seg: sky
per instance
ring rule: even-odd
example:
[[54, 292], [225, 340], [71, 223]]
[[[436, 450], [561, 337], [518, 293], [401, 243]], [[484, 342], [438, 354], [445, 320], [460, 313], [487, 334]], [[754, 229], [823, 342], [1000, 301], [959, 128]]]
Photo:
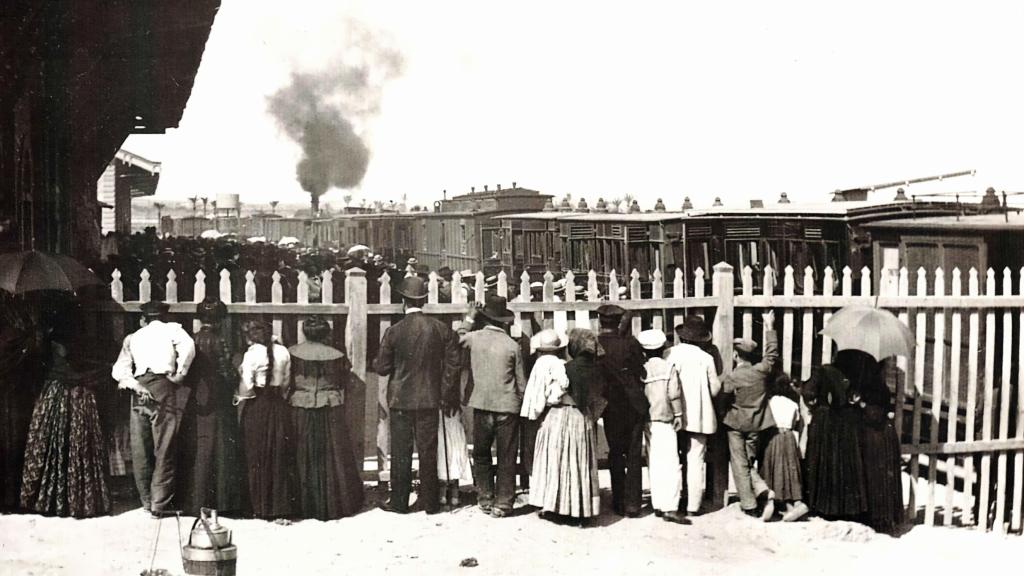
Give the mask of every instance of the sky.
[[[688, 195], [699, 208], [720, 197], [726, 205], [746, 205], [751, 198], [773, 203], [784, 190], [796, 202], [827, 202], [832, 190], [973, 169], [976, 176], [914, 186], [907, 192], [1024, 190], [1024, 33], [1024, 2], [733, 2], [647, 1], [621, 2], [437, 0], [430, 2], [292, 0], [288, 5], [260, 0], [223, 0], [180, 126], [161, 135], [132, 135], [123, 148], [163, 163], [157, 196], [175, 203], [193, 195], [239, 194], [245, 204], [308, 202], [294, 174], [301, 149], [280, 130], [267, 110], [267, 97], [289, 82], [290, 73], [319, 71], [347, 58], [350, 24], [372, 30], [405, 57], [402, 73], [383, 86], [380, 111], [356, 126], [370, 150], [370, 163], [362, 183], [350, 193], [356, 199], [432, 204], [446, 189], [449, 195], [514, 183], [560, 197], [614, 198], [632, 194], [647, 209], [660, 197], [671, 209]], [[321, 200], [340, 206], [344, 191], [331, 191]]]

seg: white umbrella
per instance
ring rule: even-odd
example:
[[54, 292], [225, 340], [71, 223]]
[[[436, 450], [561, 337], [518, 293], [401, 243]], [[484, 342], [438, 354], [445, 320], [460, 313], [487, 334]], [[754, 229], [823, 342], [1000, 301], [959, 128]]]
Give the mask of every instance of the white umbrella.
[[278, 246], [284, 246], [298, 244], [300, 243], [299, 239], [295, 237], [290, 236], [286, 236], [281, 238], [278, 242]]
[[368, 252], [370, 249], [369, 247], [361, 244], [356, 244], [349, 248], [346, 254], [350, 256], [355, 252], [364, 251]]
[[264, 236], [255, 236], [247, 239], [248, 243], [253, 243], [266, 242], [266, 237]]
[[839, 350], [853, 349], [862, 351], [881, 361], [894, 355], [911, 356], [915, 347], [915, 339], [909, 328], [889, 311], [866, 306], [848, 306], [835, 313], [820, 334], [831, 337], [836, 343]]
[[206, 239], [218, 239], [223, 235], [219, 231], [211, 229], [205, 231], [201, 233], [200, 237]]

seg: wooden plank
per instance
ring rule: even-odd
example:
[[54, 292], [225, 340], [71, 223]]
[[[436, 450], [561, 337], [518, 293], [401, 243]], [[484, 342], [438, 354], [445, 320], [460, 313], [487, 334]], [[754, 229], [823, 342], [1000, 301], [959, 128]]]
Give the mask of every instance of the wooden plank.
[[[508, 299], [508, 280], [507, 275], [502, 269], [497, 275], [497, 295]], [[478, 282], [478, 286], [486, 286], [486, 280], [481, 270], [478, 274], [479, 278], [483, 280], [483, 283]], [[485, 299], [483, 295], [484, 287], [477, 291], [480, 295], [477, 299], [481, 302], [485, 302]]]
[[[530, 302], [532, 298], [529, 275], [525, 269], [520, 278], [519, 294], [515, 301], [522, 303], [525, 302]], [[513, 324], [510, 331], [512, 338], [519, 338], [525, 331], [524, 329], [523, 310], [512, 310], [514, 317]]]
[[[601, 297], [599, 292], [596, 271], [591, 270], [588, 272], [587, 291], [587, 300], [595, 311], [600, 304]], [[596, 315], [588, 315], [588, 324], [590, 328], [595, 330], [599, 329], [598, 319]], [[588, 326], [577, 326], [583, 328]]]
[[[673, 299], [680, 300], [686, 297], [684, 278], [682, 270], [676, 267], [673, 282], [673, 288], [672, 295]], [[674, 313], [671, 327], [674, 333], [674, 328], [682, 324], [685, 318], [685, 310], [677, 308]], [[675, 342], [673, 333], [669, 337], [670, 342]]]
[[570, 271], [565, 274], [566, 283], [565, 300], [572, 307], [573, 313], [570, 319], [570, 329], [578, 327], [585, 328], [589, 328], [589, 317], [586, 311], [578, 306], [577, 302], [576, 281], [575, 275]]
[[[933, 318], [934, 326], [933, 363], [932, 380], [931, 384], [933, 400], [931, 414], [930, 432], [929, 436], [931, 444], [937, 444], [939, 440], [944, 392], [943, 388], [945, 340], [945, 316], [941, 311], [937, 311]], [[925, 518], [925, 525], [930, 526], [934, 525], [935, 515], [935, 491], [937, 479], [937, 458], [931, 456], [929, 460], [928, 473], [928, 488]], [[935, 270], [934, 287], [934, 296], [942, 296], [945, 292], [944, 273], [941, 267]]]
[[[996, 344], [995, 337], [995, 312], [991, 309], [986, 313], [985, 328], [985, 358], [983, 420], [981, 435], [982, 440], [992, 440], [994, 417], [994, 356]], [[991, 480], [991, 454], [982, 454], [981, 463], [979, 491], [979, 510], [978, 527], [982, 530], [987, 530], [989, 526], [989, 512]], [[989, 269], [987, 273], [986, 284], [986, 294], [992, 296], [995, 292], [995, 270]]]
[[[951, 442], [932, 444], [902, 445], [901, 450], [902, 454], [951, 454], [955, 455], [978, 454], [1024, 450], [1024, 439], [1013, 438], [1009, 439], [976, 440]], [[973, 473], [965, 467], [964, 475], [969, 476]]]
[[[753, 312], [749, 309], [744, 309], [742, 316], [742, 339], [753, 339]], [[745, 266], [742, 271], [742, 294], [745, 296], [753, 296], [753, 281], [752, 270], [750, 266]]]
[[[794, 335], [794, 313], [792, 308], [786, 308], [783, 318], [782, 349], [782, 353], [783, 371], [788, 374], [792, 374], [793, 337]], [[794, 271], [792, 267], [787, 265], [784, 272], [784, 296], [793, 296], [795, 288], [794, 275]]]
[[750, 296], [736, 295], [734, 302], [735, 307], [769, 308], [787, 307], [796, 308], [810, 307], [839, 309], [846, 306], [876, 306], [880, 308], [896, 310], [903, 308], [939, 309], [944, 308], [985, 309], [989, 308], [1016, 310], [1024, 306], [1024, 297], [1014, 295], [1009, 297], [981, 295], [975, 297], [967, 296], [956, 297], [952, 296], [921, 298], [915, 295], [905, 297], [901, 296], [836, 296], [830, 297], [793, 295], [795, 296], [775, 295], [768, 297], [761, 295]]
[[[812, 359], [814, 339], [815, 334], [814, 327], [814, 315], [813, 308], [806, 308], [803, 313], [802, 332], [801, 365], [801, 373], [800, 377], [801, 381], [805, 381], [809, 379], [811, 375]], [[812, 267], [807, 266], [804, 272], [804, 296], [814, 296], [814, 271]]]
[[[1015, 439], [1024, 441], [1024, 309], [1020, 310], [1018, 320], [1018, 349], [1017, 360], [1018, 366], [1017, 389], [1017, 403]], [[1021, 531], [1023, 519], [1022, 502], [1024, 500], [1024, 452], [1019, 451], [1014, 454], [1014, 477], [1012, 512], [1011, 519], [1011, 529], [1016, 532]], [[1024, 268], [1020, 268], [1019, 275], [1018, 295], [1024, 295]]]
[[178, 302], [178, 291], [177, 276], [174, 270], [172, 269], [167, 272], [167, 281], [165, 287], [165, 302], [172, 303]]
[[[907, 393], [906, 388], [909, 372], [907, 356], [898, 356], [896, 360], [897, 371], [896, 378], [895, 416], [894, 425], [897, 435], [903, 441], [904, 419], [907, 401]], [[909, 294], [909, 272], [904, 266], [900, 271], [896, 289], [898, 295], [905, 296]], [[903, 308], [898, 314], [898, 319], [909, 328], [909, 311]]]
[[[770, 266], [766, 266], [764, 271], [763, 286], [762, 288], [764, 293], [772, 293], [776, 284], [776, 271]], [[768, 326], [762, 326], [762, 343], [767, 336]], [[805, 422], [809, 422], [807, 419]]]
[[367, 284], [364, 270], [357, 268], [351, 268], [345, 272], [345, 300], [349, 307], [349, 312], [346, 319], [345, 344], [351, 365], [351, 381], [346, 385], [345, 404], [345, 414], [349, 422], [352, 445], [357, 462], [363, 462], [366, 431], [365, 427], [367, 368], [367, 326], [368, 318], [366, 313], [367, 297]]
[[[962, 352], [962, 316], [959, 309], [954, 309], [952, 314], [951, 329], [950, 370], [949, 369], [950, 384], [948, 393], [949, 399], [946, 433], [946, 443], [955, 443], [957, 439], [957, 417], [959, 409], [960, 371], [960, 356]], [[955, 503], [954, 498], [957, 491], [951, 488], [955, 486], [955, 475], [956, 459], [954, 455], [946, 459], [946, 480], [944, 525], [949, 526], [953, 525], [953, 515]], [[954, 268], [951, 278], [951, 293], [955, 296], [961, 295], [962, 285], [960, 272], [958, 268]]]
[[[927, 316], [923, 310], [918, 310], [915, 320], [916, 338], [914, 373], [914, 389], [915, 397], [912, 426], [911, 444], [916, 445], [920, 443], [922, 413], [921, 401], [924, 390], [925, 360], [926, 354], [926, 336]], [[917, 458], [911, 461], [910, 502], [908, 506], [908, 514], [913, 518], [917, 516], [917, 482], [920, 475], [920, 464]], [[918, 268], [916, 296], [923, 297], [927, 295], [927, 286], [926, 273], [923, 268]]]
[[[309, 293], [308, 276], [305, 271], [300, 271], [297, 276], [296, 295], [296, 303], [304, 309], [307, 309], [309, 302]], [[296, 323], [296, 343], [302, 343], [306, 340], [303, 331], [304, 320], [298, 320]]]
[[[699, 266], [694, 273], [694, 298], [704, 298], [705, 294], [705, 271]], [[692, 312], [703, 319], [705, 315], [702, 310], [699, 309]]]
[[[664, 298], [664, 284], [661, 270], [655, 269], [652, 275], [652, 299], [658, 300]], [[664, 320], [665, 316], [665, 312], [659, 312], [655, 311], [652, 320], [652, 328], [665, 331]], [[672, 341], [670, 336], [669, 341]]]
[[[283, 289], [281, 283], [281, 276], [278, 271], [274, 271], [272, 275], [271, 298], [271, 304], [281, 306], [283, 302]], [[283, 329], [283, 322], [280, 318], [275, 316], [272, 323], [273, 334], [280, 339]], [[198, 273], [197, 275], [197, 288], [198, 286]]]
[[219, 290], [219, 297], [222, 302], [226, 304], [232, 302], [232, 290], [230, 274], [225, 268], [220, 271]]
[[[970, 311], [968, 323], [968, 385], [966, 399], [965, 441], [972, 442], [976, 439], [976, 422], [978, 387], [979, 325], [979, 314], [977, 310]], [[966, 481], [964, 488], [964, 501], [962, 519], [964, 525], [974, 524], [973, 511], [973, 497], [975, 481]], [[972, 296], [979, 294], [979, 284], [978, 271], [972, 267], [969, 272], [968, 293]], [[967, 458], [964, 463], [966, 478], [974, 478], [974, 458]]]
[[147, 302], [151, 301], [151, 287], [150, 274], [148, 270], [144, 268], [140, 273], [139, 290], [139, 302]]
[[[1006, 309], [1003, 314], [1002, 325], [1002, 364], [1001, 369], [999, 413], [999, 439], [1006, 439], [1010, 437], [1009, 421], [1011, 397], [1011, 387], [1012, 377], [1011, 370], [1013, 355], [1013, 329], [1012, 314], [1010, 310]], [[1007, 475], [1008, 459], [1006, 453], [1000, 453], [997, 457], [996, 502], [995, 516], [993, 522], [994, 532], [1005, 533], [1005, 525], [1004, 521], [1007, 504], [1007, 492], [1008, 480]], [[1002, 294], [1005, 296], [1012, 295], [1012, 276], [1009, 268], [1004, 268]]]
[[[639, 277], [639, 272], [635, 269], [633, 269], [630, 275], [630, 281], [629, 288], [630, 300], [636, 302], [641, 301], [641, 289]], [[631, 327], [632, 335], [635, 336], [642, 330], [642, 316], [639, 314], [635, 314], [631, 320]]]
[[[379, 377], [374, 373], [368, 381], [369, 386], [371, 381], [376, 383], [376, 395], [377, 401], [376, 410], [371, 410], [371, 406], [367, 406], [367, 419], [376, 418], [377, 423], [376, 444], [378, 483], [382, 484], [390, 481], [390, 433], [387, 377]], [[379, 301], [383, 303], [390, 302], [391, 298], [390, 276], [386, 272], [380, 277]], [[381, 316], [379, 320], [380, 324], [380, 337], [382, 340], [391, 323], [391, 316]]]
[[[833, 296], [834, 290], [834, 273], [832, 267], [826, 267], [824, 271], [822, 290], [822, 296], [826, 298]], [[833, 340], [827, 336], [822, 336], [821, 364], [829, 364], [831, 361]], [[827, 325], [832, 316], [831, 310], [825, 310], [823, 314], [823, 327]]]
[[255, 279], [255, 275], [253, 270], [247, 271], [245, 276], [246, 280], [245, 285], [245, 304], [256, 304], [257, 302]]

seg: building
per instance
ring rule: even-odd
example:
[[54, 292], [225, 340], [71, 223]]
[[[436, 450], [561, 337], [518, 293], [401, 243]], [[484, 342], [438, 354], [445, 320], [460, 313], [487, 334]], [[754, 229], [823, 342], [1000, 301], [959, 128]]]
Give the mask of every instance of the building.
[[97, 182], [97, 198], [99, 202], [111, 205], [113, 210], [103, 210], [100, 225], [101, 233], [117, 232], [124, 235], [132, 233], [132, 198], [154, 195], [159, 181], [161, 164], [121, 149], [115, 155], [102, 174]]

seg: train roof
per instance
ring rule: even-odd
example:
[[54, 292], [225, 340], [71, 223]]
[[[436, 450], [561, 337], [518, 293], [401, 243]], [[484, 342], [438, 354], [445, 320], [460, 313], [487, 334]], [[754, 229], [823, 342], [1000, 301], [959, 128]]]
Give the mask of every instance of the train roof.
[[1024, 214], [1018, 211], [974, 215], [926, 217], [922, 218], [902, 218], [870, 223], [864, 226], [871, 229], [931, 230], [949, 230], [990, 232], [1011, 231], [1024, 232]]
[[960, 206], [978, 206], [973, 204], [938, 201], [848, 201], [811, 204], [778, 204], [754, 208], [730, 207], [716, 207], [679, 211], [619, 213], [615, 212], [548, 211], [500, 215], [495, 218], [507, 219], [573, 221], [659, 222], [693, 218], [714, 218], [737, 217], [764, 218], [784, 217], [793, 218], [821, 218], [854, 219], [897, 213], [932, 215], [957, 211]]

